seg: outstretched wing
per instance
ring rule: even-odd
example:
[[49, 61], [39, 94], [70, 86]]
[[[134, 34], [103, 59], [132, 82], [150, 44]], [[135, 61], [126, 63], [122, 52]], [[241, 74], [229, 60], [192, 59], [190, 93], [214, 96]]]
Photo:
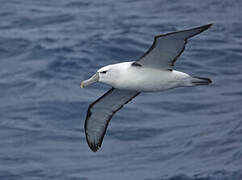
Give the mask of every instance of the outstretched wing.
[[165, 69], [173, 69], [174, 64], [177, 59], [182, 53], [184, 50], [188, 39], [208, 29], [212, 24], [208, 24], [208, 25], [203, 26], [187, 30], [170, 33], [162, 35], [155, 36], [153, 43], [149, 50], [138, 60], [134, 63], [139, 64], [148, 67], [154, 68]]
[[119, 110], [127, 103], [130, 101], [139, 94], [139, 92], [133, 91], [114, 89], [116, 88], [111, 88], [111, 89], [98, 99], [96, 101], [89, 105], [89, 106], [85, 122], [85, 129], [86, 139], [88, 144], [92, 151], [96, 152], [101, 146], [108, 124], [114, 114]]

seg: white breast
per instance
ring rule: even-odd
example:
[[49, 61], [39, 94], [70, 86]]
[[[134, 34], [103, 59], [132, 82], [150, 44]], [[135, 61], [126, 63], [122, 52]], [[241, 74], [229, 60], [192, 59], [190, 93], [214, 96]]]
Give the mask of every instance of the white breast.
[[116, 74], [110, 75], [114, 77], [108, 84], [109, 84], [116, 88], [120, 89], [133, 90], [141, 92], [160, 91], [172, 88], [178, 87], [182, 85], [182, 80], [188, 76], [187, 74], [177, 71], [160, 70], [158, 69], [148, 68], [135, 66], [131, 66], [131, 62], [127, 62], [125, 63], [121, 63], [116, 65], [116, 71], [112, 72]]

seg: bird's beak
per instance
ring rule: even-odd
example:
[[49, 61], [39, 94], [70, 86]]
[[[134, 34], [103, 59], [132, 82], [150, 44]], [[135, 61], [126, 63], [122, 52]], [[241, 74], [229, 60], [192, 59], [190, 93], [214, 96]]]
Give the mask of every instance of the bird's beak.
[[99, 76], [98, 72], [96, 73], [90, 78], [81, 82], [80, 87], [83, 88], [91, 84], [99, 81]]

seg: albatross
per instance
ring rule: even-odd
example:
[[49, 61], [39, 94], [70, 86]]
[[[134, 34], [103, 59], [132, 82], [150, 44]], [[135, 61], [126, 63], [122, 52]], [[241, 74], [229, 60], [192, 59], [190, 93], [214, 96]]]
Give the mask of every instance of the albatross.
[[186, 30], [169, 33], [155, 36], [152, 46], [138, 60], [134, 61], [113, 64], [100, 68], [90, 79], [82, 81], [80, 86], [83, 88], [93, 83], [98, 82], [104, 83], [113, 87], [94, 102], [89, 105], [84, 126], [87, 143], [92, 151], [95, 152], [100, 148], [109, 123], [113, 115], [125, 105], [142, 92], [153, 92], [162, 91], [178, 87], [189, 87], [201, 85], [209, 85], [212, 81], [208, 78], [192, 76], [186, 73], [174, 70], [174, 65], [179, 56], [181, 55], [185, 48], [188, 39], [208, 29], [212, 24], [206, 25]]

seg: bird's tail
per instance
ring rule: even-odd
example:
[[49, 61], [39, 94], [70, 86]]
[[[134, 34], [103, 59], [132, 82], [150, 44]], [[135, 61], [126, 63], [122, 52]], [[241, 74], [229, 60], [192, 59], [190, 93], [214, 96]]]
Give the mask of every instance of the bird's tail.
[[191, 85], [195, 86], [202, 85], [210, 85], [208, 84], [212, 83], [211, 79], [202, 77], [193, 77], [195, 76], [192, 77], [190, 83], [191, 81]]

